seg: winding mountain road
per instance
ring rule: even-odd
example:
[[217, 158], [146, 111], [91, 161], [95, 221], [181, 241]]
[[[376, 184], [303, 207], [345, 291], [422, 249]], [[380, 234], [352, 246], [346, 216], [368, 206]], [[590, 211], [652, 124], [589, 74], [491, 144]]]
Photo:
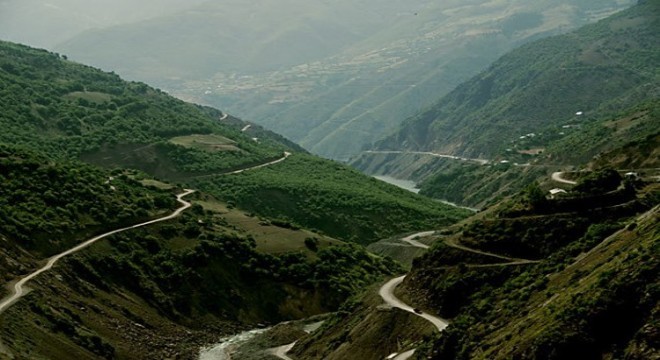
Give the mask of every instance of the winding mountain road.
[[373, 150], [369, 150], [364, 152], [370, 154], [412, 154], [433, 156], [435, 157], [444, 158], [463, 161], [474, 162], [483, 165], [487, 164], [491, 161], [484, 159], [467, 158], [451, 155], [435, 153], [431, 152], [411, 151], [407, 151], [385, 150], [381, 151]]
[[185, 210], [189, 208], [192, 204], [182, 199], [196, 190], [187, 189], [182, 193], [177, 196], [177, 201], [183, 205], [175, 210], [172, 214], [159, 218], [131, 226], [118, 229], [96, 236], [66, 251], [52, 257], [48, 261], [45, 266], [24, 277], [17, 282], [10, 289], [11, 293], [0, 302], [0, 314], [26, 294], [25, 284], [39, 275], [51, 269], [58, 261], [64, 257], [77, 252], [89, 246], [102, 239], [114, 234], [133, 229], [172, 219], [180, 215]]
[[554, 172], [551, 176], [552, 180], [556, 181], [557, 182], [571, 185], [575, 185], [578, 183], [577, 182], [563, 178], [563, 175], [566, 173], [564, 172]]
[[[425, 313], [415, 311], [415, 309], [397, 298], [394, 294], [394, 289], [405, 280], [406, 275], [389, 280], [379, 290], [379, 294], [384, 301], [391, 307], [400, 309], [421, 317], [432, 323], [440, 333], [450, 324], [447, 320]], [[524, 265], [537, 263], [538, 261], [514, 258], [486, 252], [469, 248], [446, 239], [444, 243], [451, 247], [461, 250], [478, 254], [497, 258], [510, 261], [506, 263], [478, 265], [467, 265], [473, 267], [513, 266], [520, 265]], [[413, 239], [433, 235], [436, 231], [427, 231], [416, 233], [401, 239], [403, 241], [413, 246], [429, 250], [429, 246]], [[387, 359], [400, 360], [406, 360], [413, 356], [415, 348], [399, 354], [394, 353]], [[286, 359], [284, 357], [279, 358]]]
[[224, 175], [237, 174], [242, 173], [247, 171], [261, 168], [273, 165], [282, 162], [292, 155], [290, 152], [284, 152], [284, 154], [282, 158], [277, 159], [273, 161], [262, 164], [247, 168], [225, 173], [222, 174]]
[[394, 290], [398, 285], [402, 283], [406, 276], [405, 275], [390, 280], [379, 289], [379, 294], [388, 305], [411, 313], [421, 317], [430, 322], [441, 332], [449, 325], [448, 321], [431, 315], [426, 313], [421, 313], [415, 312], [414, 308], [406, 304], [394, 295]]
[[189, 177], [192, 179], [199, 179], [213, 177], [213, 176], [228, 175], [243, 173], [244, 172], [270, 166], [284, 161], [293, 154], [289, 152], [284, 152], [282, 157], [272, 161], [265, 163], [233, 171], [219, 173], [215, 173]]
[[446, 245], [463, 251], [470, 252], [476, 254], [500, 259], [505, 260], [513, 264], [514, 263], [524, 264], [537, 263], [540, 261], [536, 260], [531, 260], [518, 258], [514, 258], [502, 255], [492, 253], [480, 250], [470, 248], [455, 242], [450, 239], [445, 239], [444, 242]]
[[405, 242], [415, 247], [418, 247], [424, 249], [428, 249], [431, 247], [413, 239], [420, 237], [424, 237], [433, 235], [436, 231], [425, 231], [427, 232], [422, 232], [414, 234], [411, 235], [401, 239], [401, 241]]

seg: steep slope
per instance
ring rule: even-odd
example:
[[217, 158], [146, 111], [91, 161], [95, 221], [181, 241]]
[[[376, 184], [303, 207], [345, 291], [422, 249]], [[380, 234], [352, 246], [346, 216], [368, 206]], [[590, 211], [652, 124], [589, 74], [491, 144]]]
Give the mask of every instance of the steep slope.
[[448, 206], [395, 187], [375, 179], [365, 179], [362, 174], [344, 165], [336, 163], [326, 167], [326, 161], [309, 155], [296, 154], [280, 164], [234, 176], [217, 176], [200, 179], [194, 182], [196, 187], [215, 194], [220, 198], [247, 210], [266, 216], [294, 223], [293, 226], [300, 226], [316, 230], [331, 236], [366, 245], [377, 240], [397, 234], [422, 228], [447, 226], [469, 215], [469, 211]]
[[86, 358], [161, 358], [177, 352], [185, 358], [193, 358], [200, 346], [246, 325], [302, 317], [334, 310], [351, 294], [398, 269], [397, 265], [368, 253], [363, 248], [308, 231], [286, 228], [283, 224], [244, 213], [205, 195], [190, 196], [194, 205], [175, 219], [134, 229], [132, 225], [168, 214], [174, 207], [174, 195], [166, 186], [132, 171], [105, 171], [81, 163], [62, 160], [55, 162], [45, 156], [0, 144], [0, 165], [4, 187], [0, 193], [0, 267], [3, 283], [11, 282], [41, 267], [42, 259], [69, 248], [95, 235], [119, 228], [130, 227], [75, 254], [63, 258], [51, 269], [27, 283], [29, 293], [0, 314], [0, 354], [28, 358], [68, 359], [73, 354]]
[[176, 204], [168, 192], [144, 188], [138, 182], [120, 174], [114, 174], [79, 163], [55, 162], [42, 155], [0, 144], [0, 162], [2, 185], [0, 192], [0, 235], [3, 239], [2, 281], [6, 281], [24, 271], [33, 259], [28, 258], [27, 263], [17, 260], [24, 259], [26, 254], [36, 257], [48, 257], [69, 247], [94, 233], [113, 228], [141, 219], [147, 219], [172, 209]]
[[503, 152], [511, 142], [526, 134], [543, 133], [548, 129], [566, 124], [582, 125], [625, 107], [629, 107], [643, 100], [656, 98], [658, 79], [656, 65], [658, 61], [657, 36], [660, 26], [657, 1], [647, 1], [593, 25], [589, 25], [575, 32], [526, 45], [504, 56], [484, 72], [458, 87], [428, 110], [406, 121], [399, 132], [376, 144], [377, 149], [400, 149], [423, 150], [472, 157], [482, 156], [488, 158]]
[[[399, 229], [383, 230], [381, 221], [373, 209], [387, 213], [409, 213], [398, 225], [408, 230], [421, 222], [426, 225], [458, 219], [467, 214], [387, 185], [378, 185], [378, 191], [373, 191], [375, 180], [353, 171], [346, 179], [334, 176], [303, 183], [299, 181], [309, 173], [332, 174], [339, 165], [333, 162], [306, 157], [300, 147], [281, 137], [216, 110], [182, 102], [144, 84], [123, 82], [119, 77], [67, 61], [54, 54], [9, 43], [0, 43], [0, 80], [3, 84], [0, 101], [4, 110], [0, 117], [0, 123], [5, 130], [0, 136], [0, 141], [45, 151], [55, 158], [75, 158], [106, 167], [135, 168], [162, 179], [202, 186], [199, 190], [208, 190], [218, 197], [233, 200], [257, 214], [286, 217], [290, 221], [303, 225], [316, 227], [345, 240], [364, 237], [363, 242], [373, 241], [376, 233], [385, 231], [388, 235]], [[281, 192], [277, 199], [259, 198], [273, 187], [268, 178], [261, 175], [268, 169], [253, 169], [258, 180], [250, 182], [251, 192], [242, 193], [240, 201], [230, 198], [223, 188], [223, 181], [233, 181], [231, 177], [221, 176], [237, 170], [270, 163], [284, 158], [284, 152], [295, 153], [278, 168], [282, 168], [277, 186], [298, 187], [297, 191], [313, 193], [324, 187], [323, 196], [300, 197], [289, 191]], [[371, 209], [371, 213], [363, 215], [359, 227], [347, 219], [361, 211], [359, 206]], [[287, 166], [299, 156], [306, 160], [306, 166]], [[381, 200], [392, 197], [387, 192], [396, 192], [397, 201]], [[347, 224], [332, 230], [330, 224]], [[309, 221], [310, 216], [318, 219], [314, 222]]]
[[417, 314], [435, 314], [450, 321], [446, 330], [428, 335], [430, 324], [425, 328], [409, 322], [414, 315], [402, 313], [373, 298], [375, 289], [333, 317], [318, 333], [301, 338], [291, 352], [296, 359], [344, 358], [356, 353], [370, 359], [381, 359], [395, 352], [403, 353], [415, 347], [413, 359], [511, 359], [624, 358], [639, 359], [656, 358], [660, 350], [654, 339], [659, 295], [656, 289], [658, 280], [658, 262], [655, 256], [658, 246], [659, 187], [656, 182], [620, 182], [621, 178], [605, 187], [599, 180], [607, 172], [587, 174], [564, 198], [548, 199], [533, 185], [515, 198], [433, 235], [434, 241], [429, 251], [413, 261], [413, 267], [394, 294], [403, 302], [417, 308]]
[[[653, 288], [658, 281], [658, 262], [652, 254], [658, 250], [658, 207], [635, 219], [628, 227], [608, 237], [605, 233], [599, 237], [600, 244], [574, 259], [568, 258], [555, 270], [547, 271], [550, 264], [558, 264], [559, 256], [549, 259], [545, 271], [531, 270], [509, 281], [491, 296], [479, 293], [472, 296], [473, 303], [459, 316], [445, 334], [428, 346], [426, 353], [433, 358], [480, 359], [503, 359], [508, 358], [537, 359], [592, 358], [610, 357], [637, 359], [657, 358], [660, 351], [653, 339], [654, 328], [657, 324], [658, 294]], [[514, 288], [515, 281], [530, 284], [523, 287]], [[522, 280], [536, 277], [537, 283]]]

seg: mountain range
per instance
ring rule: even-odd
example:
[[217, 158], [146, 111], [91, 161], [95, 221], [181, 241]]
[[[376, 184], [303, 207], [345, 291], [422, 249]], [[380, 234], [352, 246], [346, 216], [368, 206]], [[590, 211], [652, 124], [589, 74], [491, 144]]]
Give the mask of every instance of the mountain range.
[[321, 2], [292, 1], [277, 5], [264, 1], [249, 6], [236, 2], [209, 2], [179, 13], [136, 23], [85, 32], [55, 47], [56, 51], [69, 55], [73, 59], [115, 71], [124, 76], [156, 85], [183, 99], [214, 106], [258, 123], [286, 136], [316, 154], [345, 161], [357, 154], [366, 146], [395, 130], [404, 119], [433, 104], [437, 99], [511, 49], [531, 40], [563, 32], [599, 19], [630, 5], [631, 1], [609, 1], [593, 3], [581, 1], [543, 2], [455, 1], [437, 3], [426, 1], [333, 2], [332, 6]]

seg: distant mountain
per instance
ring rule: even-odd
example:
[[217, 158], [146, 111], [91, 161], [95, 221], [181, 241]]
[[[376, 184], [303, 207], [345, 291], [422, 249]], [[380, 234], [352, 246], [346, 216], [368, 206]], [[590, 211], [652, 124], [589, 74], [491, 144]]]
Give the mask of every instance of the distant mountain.
[[[493, 200], [513, 194], [522, 186], [524, 178], [530, 179], [563, 165], [586, 164], [593, 156], [629, 142], [641, 141], [657, 133], [658, 64], [658, 2], [644, 3], [571, 33], [538, 41], [524, 46], [504, 56], [485, 71], [459, 86], [429, 109], [406, 120], [399, 130], [375, 144], [372, 149], [353, 160], [354, 166], [370, 174], [383, 174], [420, 181], [422, 193], [468, 205], [481, 207]], [[432, 152], [446, 157], [431, 156]], [[648, 151], [641, 156], [650, 156]]]
[[501, 2], [481, 0], [469, 5], [462, 1], [383, 1], [322, 3], [289, 0], [284, 3], [261, 2], [248, 6], [243, 3], [212, 2], [179, 14], [138, 23], [89, 32], [58, 46], [56, 50], [75, 58], [166, 89], [181, 98], [222, 108], [233, 114], [255, 121], [294, 140], [312, 152], [336, 159], [347, 160], [368, 144], [391, 132], [407, 117], [431, 105], [454, 87], [479, 71], [505, 52], [527, 41], [569, 30], [604, 17], [633, 3], [633, 1], [603, 1], [595, 3], [575, 0], [530, 2], [526, 1]]
[[529, 134], [551, 136], [545, 131], [560, 125], [581, 126], [647, 99], [657, 98], [659, 76], [657, 72], [658, 56], [658, 33], [660, 22], [657, 2], [647, 2], [615, 15], [594, 25], [590, 25], [569, 34], [538, 41], [515, 50], [498, 60], [485, 71], [459, 86], [429, 109], [405, 121], [399, 131], [376, 144], [375, 149], [397, 149], [420, 150], [471, 157], [491, 158], [501, 153], [522, 136]]
[[170, 15], [120, 26], [91, 30], [58, 45], [55, 50], [66, 53], [76, 60], [116, 71], [126, 77], [146, 81], [160, 86], [171, 81], [194, 81], [207, 80], [219, 73], [244, 73], [249, 72], [253, 75], [265, 71], [277, 70], [330, 56], [367, 37], [393, 19], [398, 9], [403, 8], [404, 1], [392, 0], [377, 9], [377, 1], [356, 3], [347, 1], [330, 3], [315, 1], [289, 0], [277, 2], [262, 0], [249, 2], [232, 0], [220, 2], [210, 1]]

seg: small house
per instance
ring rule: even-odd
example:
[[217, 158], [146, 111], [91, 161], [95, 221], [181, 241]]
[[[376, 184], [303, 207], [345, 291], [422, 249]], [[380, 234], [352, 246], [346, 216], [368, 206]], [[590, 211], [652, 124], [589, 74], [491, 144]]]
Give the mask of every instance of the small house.
[[567, 194], [567, 191], [563, 189], [559, 188], [554, 188], [549, 191], [550, 195], [550, 199], [554, 199], [558, 197], [561, 194]]

